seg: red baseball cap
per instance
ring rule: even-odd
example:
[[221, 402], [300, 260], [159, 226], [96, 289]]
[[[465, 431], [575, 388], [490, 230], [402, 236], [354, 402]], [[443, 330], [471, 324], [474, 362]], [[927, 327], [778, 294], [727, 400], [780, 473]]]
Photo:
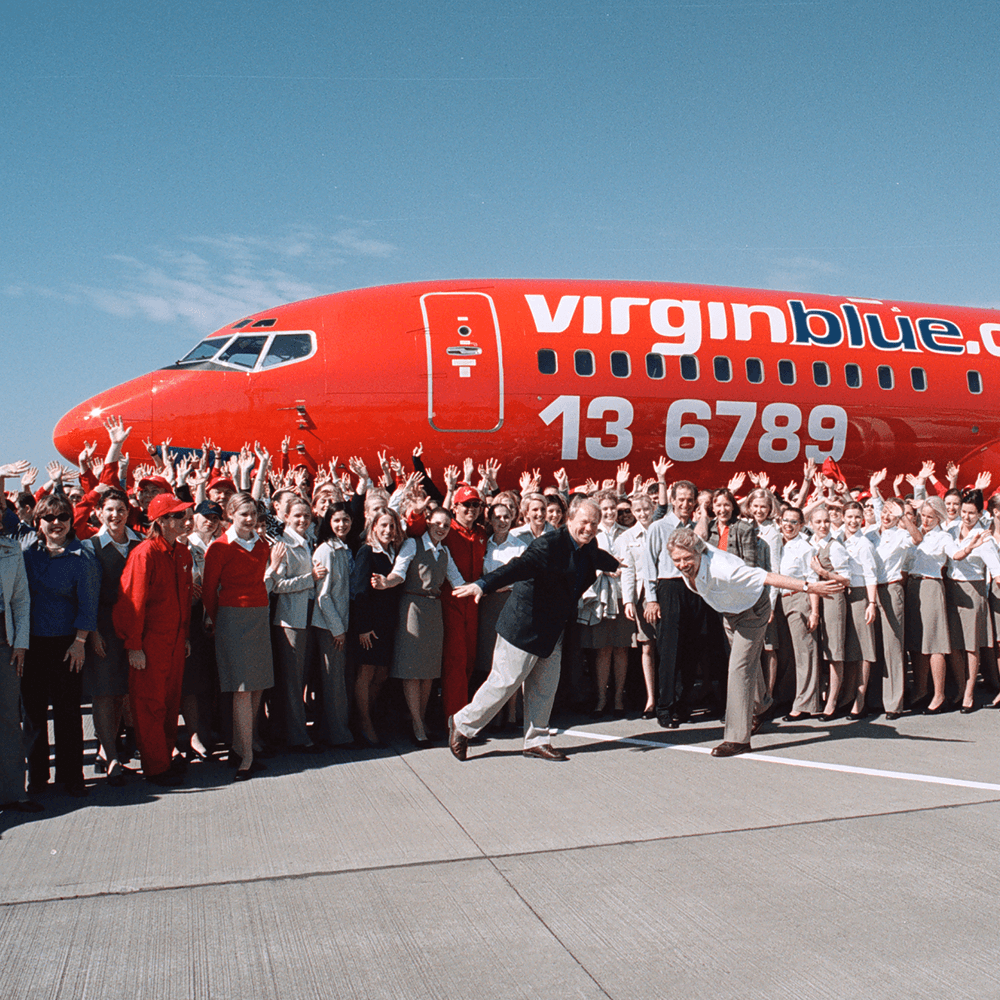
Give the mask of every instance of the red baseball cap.
[[153, 485], [167, 492], [172, 492], [172, 488], [169, 482], [163, 476], [151, 476], [140, 479], [136, 486], [137, 490], [142, 488], [144, 484], [148, 484]]
[[482, 498], [478, 490], [468, 485], [461, 485], [456, 490], [453, 496], [453, 504], [461, 504], [472, 500], [481, 501]]
[[147, 513], [150, 521], [166, 515], [194, 507], [193, 503], [182, 501], [172, 493], [164, 493], [158, 495], [150, 502]]

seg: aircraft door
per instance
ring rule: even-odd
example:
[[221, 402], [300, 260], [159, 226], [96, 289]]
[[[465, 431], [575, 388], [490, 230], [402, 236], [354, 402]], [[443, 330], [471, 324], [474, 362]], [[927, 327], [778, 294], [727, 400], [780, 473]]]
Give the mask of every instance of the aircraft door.
[[494, 302], [488, 294], [475, 292], [436, 292], [423, 295], [421, 301], [426, 340], [428, 373], [428, 417], [430, 425], [438, 431], [497, 431], [503, 424], [503, 364], [500, 332]]

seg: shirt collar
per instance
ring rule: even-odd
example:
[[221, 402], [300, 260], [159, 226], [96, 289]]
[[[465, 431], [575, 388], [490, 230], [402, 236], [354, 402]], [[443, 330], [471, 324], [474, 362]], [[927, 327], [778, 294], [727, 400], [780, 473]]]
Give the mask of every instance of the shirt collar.
[[225, 536], [230, 543], [234, 543], [245, 549], [246, 551], [251, 552], [259, 539], [259, 537], [255, 531], [249, 540], [244, 540], [238, 536], [235, 526], [232, 526], [226, 531]]

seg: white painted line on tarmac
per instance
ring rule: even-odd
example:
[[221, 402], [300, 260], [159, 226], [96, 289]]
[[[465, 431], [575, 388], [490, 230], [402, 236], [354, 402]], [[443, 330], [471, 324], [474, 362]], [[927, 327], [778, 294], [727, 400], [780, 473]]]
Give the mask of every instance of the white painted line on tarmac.
[[[755, 752], [739, 755], [735, 759], [854, 774], [931, 784], [1000, 792], [1000, 784], [973, 781], [907, 772], [901, 772], [812, 761], [769, 755], [764, 748]], [[565, 735], [578, 738], [621, 743], [654, 748], [702, 754], [711, 754], [711, 747], [681, 745], [574, 729], [558, 731]]]

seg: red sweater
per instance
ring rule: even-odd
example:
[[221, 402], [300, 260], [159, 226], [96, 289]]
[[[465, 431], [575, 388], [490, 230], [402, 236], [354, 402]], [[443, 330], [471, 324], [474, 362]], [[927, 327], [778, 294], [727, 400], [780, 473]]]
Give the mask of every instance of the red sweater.
[[175, 639], [188, 634], [191, 610], [192, 576], [192, 558], [187, 547], [179, 542], [170, 547], [161, 536], [154, 536], [141, 543], [131, 552], [122, 574], [118, 599], [112, 612], [115, 630], [129, 650], [142, 650], [145, 637]]
[[237, 543], [231, 543], [226, 535], [222, 535], [210, 544], [206, 552], [203, 583], [203, 602], [207, 616], [214, 621], [219, 607], [266, 607], [270, 603], [264, 579], [270, 555], [269, 545], [259, 537], [250, 553]]

